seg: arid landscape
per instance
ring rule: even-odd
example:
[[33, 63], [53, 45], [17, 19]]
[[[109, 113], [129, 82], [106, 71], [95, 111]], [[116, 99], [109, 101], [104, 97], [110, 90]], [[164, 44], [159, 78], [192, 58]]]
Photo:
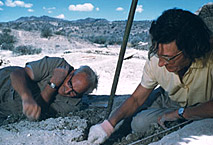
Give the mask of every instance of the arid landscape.
[[[125, 25], [124, 21], [116, 22], [110, 22], [106, 20], [98, 19], [88, 19], [76, 21], [71, 23], [61, 21], [47, 17], [28, 17], [18, 19], [17, 21], [5, 23], [0, 23], [0, 68], [7, 66], [20, 66], [24, 67], [26, 62], [36, 60], [47, 56], [62, 57], [66, 59], [73, 67], [77, 68], [83, 65], [88, 65], [95, 70], [99, 77], [98, 89], [91, 94], [83, 97], [81, 103], [66, 116], [60, 115], [55, 118], [50, 118], [45, 120], [33, 122], [28, 120], [23, 116], [10, 116], [5, 120], [0, 122], [0, 145], [21, 145], [25, 144], [58, 145], [90, 145], [87, 139], [89, 128], [93, 125], [102, 122], [105, 118], [107, 107], [120, 49], [123, 32], [122, 30]], [[176, 145], [195, 144], [201, 144], [210, 145], [213, 140], [213, 119], [206, 119], [201, 121], [188, 122], [181, 126], [175, 127], [179, 122], [170, 122], [166, 124], [169, 130], [165, 131], [157, 124], [153, 124], [145, 134], [140, 134], [132, 133], [127, 119], [122, 127], [114, 133], [104, 144], [111, 145], [141, 144], [162, 145], [172, 144]], [[114, 101], [113, 108], [121, 104], [125, 99], [131, 95], [140, 82], [143, 71], [143, 67], [147, 58], [147, 49], [149, 45], [148, 30], [151, 21], [146, 21], [142, 22], [136, 22], [131, 32], [130, 41], [126, 50]], [[115, 36], [120, 39], [115, 40], [111, 36]], [[46, 26], [46, 29], [42, 29], [42, 26]], [[103, 36], [102, 38], [98, 34]]]

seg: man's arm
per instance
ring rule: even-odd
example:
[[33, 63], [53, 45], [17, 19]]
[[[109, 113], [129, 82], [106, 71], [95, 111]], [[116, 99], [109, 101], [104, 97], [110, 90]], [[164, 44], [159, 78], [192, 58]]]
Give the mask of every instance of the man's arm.
[[10, 74], [11, 82], [11, 83], [13, 87], [18, 93], [21, 96], [23, 108], [23, 113], [30, 119], [38, 119], [40, 115], [41, 111], [41, 108], [37, 104], [33, 98], [32, 92], [31, 91], [28, 86], [29, 86], [30, 81], [32, 81], [30, 77], [30, 75], [33, 76], [31, 75], [33, 74], [27, 75], [29, 74], [25, 70], [25, 68], [18, 68]]
[[116, 124], [123, 119], [128, 117], [134, 114], [139, 107], [143, 104], [149, 95], [151, 93], [152, 89], [148, 89], [144, 88], [140, 83], [134, 92], [131, 96], [131, 97], [126, 100], [112, 115], [109, 119], [109, 121], [114, 128]]
[[205, 103], [203, 103], [199, 105], [193, 107], [189, 107], [185, 109], [183, 116], [188, 120], [195, 120], [207, 118], [213, 118], [213, 101], [212, 100]]
[[[53, 71], [53, 75], [50, 80], [50, 82], [55, 84], [58, 87], [60, 87], [62, 83], [63, 83], [65, 79], [68, 75], [69, 71], [69, 67], [67, 64], [66, 66], [55, 68]], [[49, 101], [56, 91], [58, 91], [58, 90], [51, 88], [48, 84], [43, 91], [42, 89], [41, 95], [44, 100], [48, 103]]]
[[[23, 111], [23, 112], [28, 118], [33, 119], [38, 119], [41, 113], [41, 107], [37, 105], [37, 104], [33, 98], [32, 92], [30, 91], [29, 86], [28, 88], [30, 82], [34, 80], [34, 75], [32, 71], [29, 67], [26, 66], [25, 68], [20, 68], [11, 73], [11, 79], [12, 85], [17, 92], [18, 92], [22, 99]], [[63, 81], [67, 75], [68, 73], [69, 67], [67, 66], [68, 67], [58, 68], [54, 69], [53, 75], [50, 81], [58, 86], [60, 86]], [[48, 85], [47, 85], [43, 91], [42, 89], [41, 96], [42, 98], [47, 104], [51, 98], [57, 90], [52, 88]]]
[[112, 115], [108, 120], [106, 120], [100, 124], [95, 125], [91, 127], [89, 132], [88, 141], [95, 144], [100, 144], [102, 143], [112, 134], [117, 123], [123, 119], [129, 117], [134, 114], [139, 107], [143, 104], [148, 97], [152, 90], [153, 89], [148, 89], [144, 88], [140, 83], [130, 98], [127, 99]]
[[[196, 120], [208, 118], [213, 118], [213, 101], [212, 100], [205, 103], [200, 104], [196, 106], [190, 107], [185, 108], [183, 115], [184, 118], [188, 120]], [[164, 124], [165, 121], [174, 121], [178, 119], [182, 119], [181, 118], [178, 114], [178, 110], [176, 110], [172, 112], [166, 113], [158, 118], [158, 123], [164, 128], [166, 128]]]

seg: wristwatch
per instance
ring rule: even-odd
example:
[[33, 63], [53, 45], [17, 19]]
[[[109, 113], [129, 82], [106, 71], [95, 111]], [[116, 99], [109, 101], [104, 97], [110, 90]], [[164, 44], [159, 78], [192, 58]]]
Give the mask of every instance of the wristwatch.
[[58, 87], [56, 85], [56, 84], [49, 82], [48, 81], [48, 85], [53, 89], [56, 89], [57, 91]]
[[185, 110], [186, 109], [182, 107], [178, 109], [178, 115], [183, 119], [185, 119], [183, 115], [183, 114]]

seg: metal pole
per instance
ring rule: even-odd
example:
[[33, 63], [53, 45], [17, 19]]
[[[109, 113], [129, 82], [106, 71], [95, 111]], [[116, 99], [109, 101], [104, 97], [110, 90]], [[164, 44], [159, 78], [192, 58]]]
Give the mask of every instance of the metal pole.
[[108, 118], [111, 111], [112, 111], [112, 107], [113, 103], [116, 90], [118, 82], [121, 69], [123, 61], [124, 56], [126, 49], [126, 47], [128, 40], [131, 28], [134, 17], [135, 12], [138, 0], [132, 0], [132, 2], [129, 14], [128, 19], [126, 26], [125, 31], [123, 38], [122, 45], [120, 51], [119, 58], [117, 64], [116, 71], [115, 73], [113, 82], [110, 96], [109, 100], [108, 105], [107, 111], [106, 118]]

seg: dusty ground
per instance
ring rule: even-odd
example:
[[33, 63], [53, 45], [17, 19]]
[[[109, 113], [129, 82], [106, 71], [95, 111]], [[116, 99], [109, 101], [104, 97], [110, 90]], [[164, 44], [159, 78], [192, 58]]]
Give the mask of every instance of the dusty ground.
[[[0, 138], [0, 144], [14, 144], [15, 142], [18, 144], [27, 144], [25, 143], [34, 144], [50, 144], [54, 142], [56, 144], [62, 144], [66, 143], [83, 145], [88, 144], [87, 140], [89, 129], [92, 125], [102, 122], [105, 118], [106, 113], [107, 109], [106, 107], [108, 96], [94, 96], [96, 97], [100, 97], [100, 99], [96, 100], [93, 99], [88, 101], [88, 97], [85, 97], [76, 109], [75, 109], [67, 115], [65, 116], [60, 115], [54, 119], [50, 118], [42, 121], [34, 122], [28, 120], [23, 116], [12, 116], [8, 117], [8, 119], [1, 122], [1, 129], [7, 130], [9, 132], [0, 131], [0, 135], [1, 137], [5, 136], [9, 139], [4, 139]], [[178, 129], [178, 127], [168, 132], [146, 139], [147, 137], [157, 133], [163, 130], [158, 124], [153, 124], [148, 131], [144, 134], [135, 134], [131, 133], [130, 124], [128, 118], [123, 125], [114, 133], [112, 135], [103, 145], [124, 145], [133, 143], [138, 140], [145, 139], [144, 141], [136, 144], [148, 144], [157, 141], [166, 135]], [[113, 108], [120, 104], [128, 95], [124, 95], [120, 96], [117, 96], [114, 103]], [[171, 123], [166, 126], [171, 126], [177, 123]], [[34, 139], [30, 140], [29, 137], [34, 137]], [[60, 139], [56, 138], [60, 135]], [[61, 138], [63, 141], [59, 142]], [[39, 134], [41, 135], [34, 135]]]

